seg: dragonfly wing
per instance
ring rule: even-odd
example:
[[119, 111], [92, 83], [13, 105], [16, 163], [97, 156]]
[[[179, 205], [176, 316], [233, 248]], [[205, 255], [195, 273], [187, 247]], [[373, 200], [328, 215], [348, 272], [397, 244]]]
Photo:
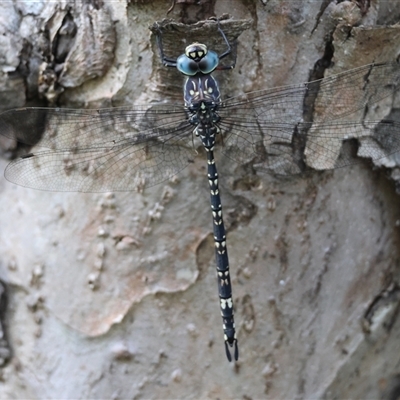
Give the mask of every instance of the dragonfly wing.
[[143, 107], [139, 106], [98, 109], [31, 108], [25, 108], [9, 110], [0, 114], [0, 134], [4, 136], [29, 145], [35, 145], [53, 150], [58, 149], [84, 148], [107, 144], [126, 138], [135, 137], [136, 142], [140, 139], [139, 131], [144, 142], [157, 128], [164, 127], [164, 131], [168, 128], [177, 126], [181, 122], [186, 119], [184, 108], [171, 104], [155, 104], [157, 105]]
[[219, 123], [221, 130], [224, 135], [224, 146], [222, 150], [223, 154], [241, 164], [252, 161], [265, 164], [274, 172], [278, 174], [292, 174], [300, 171], [292, 153], [292, 139], [298, 124], [302, 121], [302, 106], [306, 90], [305, 85], [297, 85], [289, 87], [279, 88], [250, 93], [230, 99], [224, 103], [219, 112], [221, 119]]
[[[300, 172], [304, 167], [304, 160], [308, 165], [322, 169], [336, 168], [343, 140], [369, 135], [380, 121], [365, 123], [366, 110], [390, 98], [400, 85], [400, 65], [396, 62], [383, 64], [371, 64], [313, 82], [249, 93], [228, 100], [224, 102], [219, 113], [222, 118], [221, 127], [226, 134], [224, 154], [241, 163], [252, 159], [279, 174], [289, 174]], [[392, 136], [396, 134], [397, 122], [393, 121], [392, 127], [388, 131]], [[383, 153], [368, 151], [369, 155], [373, 158], [381, 157]], [[348, 159], [339, 161], [343, 165], [352, 162]], [[307, 156], [305, 160], [302, 154], [303, 150]], [[312, 107], [312, 115], [308, 107]], [[390, 139], [397, 143], [396, 138]]]
[[[45, 148], [9, 163], [5, 173], [7, 179], [20, 185], [43, 190], [92, 192], [133, 190], [154, 185], [167, 179], [183, 169], [193, 159], [193, 151], [191, 147], [192, 128], [188, 123], [182, 108], [162, 105], [146, 109], [138, 108], [132, 109], [120, 108], [104, 110], [28, 109], [18, 111], [18, 115], [32, 121], [43, 120], [40, 128], [44, 130], [39, 146]], [[8, 118], [16, 112], [0, 114], [0, 128], [6, 126], [8, 131], [16, 132], [18, 140], [31, 144], [28, 124], [23, 125], [14, 119]]]
[[307, 164], [315, 169], [321, 170], [344, 167], [358, 162], [361, 160], [348, 152], [342, 151], [342, 144], [343, 140], [356, 138], [359, 144], [357, 152], [357, 156], [371, 159], [375, 161], [379, 160], [387, 166], [396, 166], [388, 158], [398, 152], [400, 148], [400, 122], [393, 120], [383, 120], [379, 121], [366, 121], [362, 124], [355, 122], [348, 122], [338, 123], [330, 122], [322, 124], [314, 123], [307, 133], [307, 145], [304, 152]]

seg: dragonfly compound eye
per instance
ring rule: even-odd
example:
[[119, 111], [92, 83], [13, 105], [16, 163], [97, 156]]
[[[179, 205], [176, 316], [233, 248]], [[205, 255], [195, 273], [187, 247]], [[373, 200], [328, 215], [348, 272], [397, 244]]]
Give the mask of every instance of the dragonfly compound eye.
[[199, 43], [194, 43], [186, 47], [185, 53], [178, 57], [176, 64], [178, 70], [185, 75], [189, 76], [193, 76], [197, 74], [197, 73], [208, 74], [215, 70], [219, 62], [219, 58], [217, 53], [213, 51], [208, 51], [207, 46], [203, 44]]

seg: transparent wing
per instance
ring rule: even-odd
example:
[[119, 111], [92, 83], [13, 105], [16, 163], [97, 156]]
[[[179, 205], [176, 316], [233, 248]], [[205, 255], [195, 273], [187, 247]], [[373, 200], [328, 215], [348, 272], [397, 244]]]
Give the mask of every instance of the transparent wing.
[[[354, 159], [350, 157], [345, 157], [338, 161], [341, 146], [344, 139], [370, 136], [379, 122], [367, 122], [363, 120], [368, 106], [374, 105], [391, 96], [400, 84], [400, 65], [396, 62], [383, 64], [371, 64], [313, 82], [297, 85], [247, 93], [225, 101], [219, 112], [221, 118], [220, 127], [225, 134], [223, 153], [238, 162], [243, 163], [257, 158], [264, 167], [278, 173], [289, 174], [301, 171], [304, 159], [293, 144], [298, 141], [305, 152], [308, 164], [314, 168], [327, 169], [350, 164]], [[387, 135], [395, 136], [390, 139], [394, 145], [392, 152], [399, 151], [398, 128], [399, 123], [392, 121], [391, 125], [387, 124]], [[367, 155], [376, 160], [384, 154], [371, 144], [369, 150], [365, 148]], [[312, 114], [313, 121], [307, 122], [307, 117]]]
[[35, 144], [40, 136], [39, 147], [45, 149], [11, 162], [4, 173], [7, 179], [19, 185], [43, 190], [92, 192], [136, 190], [140, 187], [155, 185], [169, 178], [184, 168], [193, 159], [192, 137], [191, 133], [193, 129], [188, 123], [183, 107], [177, 107], [173, 105], [156, 105], [147, 110], [143, 107], [93, 110], [43, 109], [30, 108], [8, 111], [0, 115], [0, 134], [28, 144]]
[[[192, 127], [188, 122], [183, 107], [177, 107], [172, 104], [164, 104], [150, 107], [119, 108], [96, 110], [37, 109], [13, 110], [0, 114], [0, 134], [33, 146], [41, 138], [39, 146], [47, 149], [10, 163], [6, 171], [6, 178], [20, 185], [46, 190], [69, 191], [104, 191], [130, 190], [159, 183], [183, 169], [192, 159]], [[240, 163], [256, 159], [262, 168], [283, 174], [299, 173], [304, 169], [304, 163], [319, 169], [325, 169], [348, 165], [355, 160], [351, 157], [340, 154], [342, 140], [350, 138], [359, 138], [362, 146], [360, 154], [376, 159], [399, 150], [399, 121], [384, 121], [384, 135], [375, 133], [381, 122], [365, 122], [365, 112], [367, 108], [389, 97], [399, 85], [400, 77], [399, 63], [383, 64], [371, 64], [317, 81], [303, 84], [248, 93], [225, 101], [220, 108], [220, 127], [225, 137], [223, 153]], [[306, 121], [311, 114], [314, 121]]]

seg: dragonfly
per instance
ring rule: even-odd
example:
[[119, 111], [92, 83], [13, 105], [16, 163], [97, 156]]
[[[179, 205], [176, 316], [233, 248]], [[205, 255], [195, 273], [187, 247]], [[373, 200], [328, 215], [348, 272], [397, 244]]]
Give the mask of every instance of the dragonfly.
[[219, 54], [202, 43], [195, 42], [187, 46], [182, 54], [177, 57], [166, 56], [163, 44], [163, 31], [157, 22], [152, 27], [162, 64], [180, 72], [184, 78], [182, 105], [170, 102], [102, 109], [24, 108], [6, 111], [0, 114], [0, 135], [39, 149], [13, 160], [7, 167], [5, 173], [6, 179], [21, 186], [50, 191], [100, 192], [137, 190], [166, 181], [190, 164], [197, 155], [197, 143], [205, 149], [214, 239], [219, 300], [223, 324], [224, 344], [227, 360], [239, 359], [238, 341], [236, 333], [227, 243], [214, 149], [218, 148], [221, 154], [240, 164], [252, 164], [258, 172], [267, 172], [279, 175], [291, 175], [313, 170], [323, 170], [347, 166], [363, 160], [342, 150], [343, 141], [358, 139], [358, 155], [374, 160], [388, 161], [400, 148], [400, 122], [388, 115], [376, 117], [376, 112], [391, 100], [400, 84], [400, 65], [398, 59], [391, 62], [369, 64], [336, 75], [305, 83], [250, 92], [221, 100], [221, 90], [213, 72], [220, 70], [233, 70], [236, 61], [224, 65], [224, 61], [234, 50], [217, 18], [213, 23], [226, 49]]

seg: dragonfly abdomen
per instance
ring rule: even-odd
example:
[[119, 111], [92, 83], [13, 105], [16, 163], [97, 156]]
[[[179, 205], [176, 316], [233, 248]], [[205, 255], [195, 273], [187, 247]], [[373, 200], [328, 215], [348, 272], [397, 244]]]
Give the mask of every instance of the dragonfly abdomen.
[[228, 346], [234, 346], [234, 359], [237, 360], [239, 355], [238, 350], [235, 328], [232, 295], [232, 289], [229, 270], [229, 262], [226, 243], [226, 234], [223, 220], [221, 200], [219, 192], [218, 175], [213, 152], [212, 149], [205, 147], [207, 152], [208, 176], [213, 224], [214, 241], [215, 245], [216, 265], [218, 288], [220, 300], [220, 308], [223, 321], [223, 326], [226, 354], [229, 361], [232, 359]]

